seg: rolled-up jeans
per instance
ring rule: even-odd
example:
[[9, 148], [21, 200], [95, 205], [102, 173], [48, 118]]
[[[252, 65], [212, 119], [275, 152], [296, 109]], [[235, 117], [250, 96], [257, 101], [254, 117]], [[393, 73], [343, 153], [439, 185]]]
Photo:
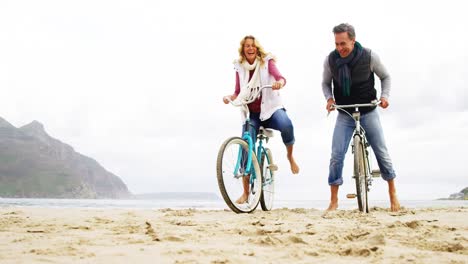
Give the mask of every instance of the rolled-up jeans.
[[[342, 175], [344, 163], [345, 155], [348, 149], [355, 127], [355, 122], [353, 118], [347, 114], [339, 111], [334, 129], [332, 145], [332, 151], [329, 168], [329, 176], [328, 181], [329, 185], [343, 185], [343, 180]], [[372, 148], [377, 160], [377, 162], [381, 172], [382, 178], [387, 181], [394, 179], [396, 176], [386, 145], [383, 132], [379, 118], [378, 111], [375, 109], [369, 112], [361, 114], [360, 122], [366, 134], [367, 139]]]
[[[253, 141], [255, 150], [256, 139], [260, 126], [262, 126], [265, 128], [269, 128], [280, 131], [283, 142], [286, 146], [291, 145], [295, 143], [294, 130], [292, 123], [286, 112], [287, 111], [283, 108], [275, 111], [273, 115], [268, 119], [264, 121], [260, 121], [260, 113], [250, 113], [250, 122], [251, 126], [249, 131]], [[242, 171], [244, 171], [246, 165], [247, 159], [247, 154], [244, 150], [242, 153], [240, 166]], [[245, 131], [245, 123], [242, 128], [242, 136]]]
[[[254, 144], [256, 141], [256, 137], [261, 125], [265, 128], [269, 128], [280, 131], [283, 142], [286, 146], [291, 145], [295, 143], [294, 130], [293, 125], [284, 108], [280, 109], [276, 110], [270, 118], [264, 121], [260, 121], [260, 113], [250, 113], [250, 120], [251, 126], [250, 131]], [[242, 134], [245, 132], [245, 125], [243, 125]]]

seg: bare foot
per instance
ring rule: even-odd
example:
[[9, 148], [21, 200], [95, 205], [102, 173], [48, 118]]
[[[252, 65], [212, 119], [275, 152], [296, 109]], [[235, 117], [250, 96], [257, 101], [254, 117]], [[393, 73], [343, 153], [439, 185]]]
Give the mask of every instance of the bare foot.
[[331, 201], [329, 206], [327, 210], [325, 211], [333, 211], [337, 209], [338, 207], [338, 203], [336, 202]]
[[400, 209], [400, 204], [397, 197], [395, 193], [391, 194], [390, 193], [390, 197], [391, 209], [390, 207], [391, 212], [398, 212]]
[[242, 196], [236, 200], [237, 205], [238, 204], [242, 204], [246, 202], [247, 202], [248, 198], [248, 194], [242, 194]]
[[288, 156], [288, 159], [290, 163], [291, 170], [293, 174], [298, 174], [300, 169], [299, 168], [299, 167], [295, 161], [294, 157], [292, 156]]

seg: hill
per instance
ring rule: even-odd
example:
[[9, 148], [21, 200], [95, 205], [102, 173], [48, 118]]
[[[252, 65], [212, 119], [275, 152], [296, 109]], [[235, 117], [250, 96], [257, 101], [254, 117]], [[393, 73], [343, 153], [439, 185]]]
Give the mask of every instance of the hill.
[[42, 124], [36, 121], [19, 128], [15, 127], [0, 117], [0, 197], [31, 198], [127, 198], [132, 196], [127, 187], [119, 177], [106, 170], [96, 161], [75, 151], [72, 147], [48, 135]]
[[463, 188], [460, 192], [451, 194], [448, 198], [443, 198], [439, 200], [468, 200], [468, 187]]

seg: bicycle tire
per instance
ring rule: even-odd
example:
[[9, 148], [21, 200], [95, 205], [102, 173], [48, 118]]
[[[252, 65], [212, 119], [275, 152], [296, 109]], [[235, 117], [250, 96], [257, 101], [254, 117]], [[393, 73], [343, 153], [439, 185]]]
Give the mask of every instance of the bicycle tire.
[[367, 184], [365, 164], [364, 150], [364, 146], [360, 136], [356, 135], [353, 140], [354, 150], [354, 175], [356, 186], [357, 196], [359, 211], [369, 213], [368, 207]]
[[249, 186], [249, 196], [247, 202], [242, 204], [239, 204], [234, 201], [243, 193], [243, 176], [238, 176], [243, 173], [239, 170], [236, 176], [234, 171], [239, 157], [239, 152], [241, 149], [247, 152], [249, 147], [246, 141], [239, 137], [233, 137], [228, 139], [222, 144], [218, 153], [217, 162], [217, 178], [219, 189], [224, 200], [230, 209], [236, 213], [249, 213], [255, 210], [258, 205], [260, 200], [262, 183], [261, 177], [261, 173], [257, 158], [254, 152], [252, 152], [252, 168], [255, 175], [255, 179]]
[[273, 158], [271, 150], [267, 148], [261, 155], [261, 162], [260, 166], [262, 175], [262, 193], [260, 199], [260, 204], [263, 211], [269, 211], [272, 209], [274, 200], [274, 194], [275, 190], [274, 185], [274, 171], [270, 170], [269, 164], [273, 164]]

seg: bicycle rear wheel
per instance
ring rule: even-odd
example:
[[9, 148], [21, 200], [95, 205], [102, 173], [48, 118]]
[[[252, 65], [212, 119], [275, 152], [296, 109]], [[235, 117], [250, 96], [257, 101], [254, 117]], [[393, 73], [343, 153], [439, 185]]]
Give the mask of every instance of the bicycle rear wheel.
[[[221, 145], [217, 159], [217, 178], [220, 191], [224, 200], [230, 209], [237, 213], [249, 213], [256, 209], [260, 200], [262, 184], [262, 180], [260, 168], [255, 153], [252, 151], [252, 164], [250, 176], [243, 174], [247, 163], [247, 155], [249, 147], [248, 143], [240, 137], [233, 137], [228, 139]], [[241, 204], [235, 202], [244, 192], [243, 181], [244, 177], [248, 177], [249, 181], [249, 193], [247, 201]]]
[[367, 192], [368, 190], [367, 185], [365, 161], [365, 157], [364, 146], [360, 136], [356, 135], [353, 142], [354, 146], [354, 176], [356, 184], [356, 189], [358, 201], [359, 211], [369, 213], [368, 206], [368, 199]]
[[263, 182], [262, 187], [262, 194], [260, 199], [260, 203], [262, 210], [266, 211], [270, 211], [273, 207], [274, 195], [274, 172], [270, 168], [270, 164], [274, 164], [271, 150], [267, 148], [262, 154], [261, 160], [262, 182]]

